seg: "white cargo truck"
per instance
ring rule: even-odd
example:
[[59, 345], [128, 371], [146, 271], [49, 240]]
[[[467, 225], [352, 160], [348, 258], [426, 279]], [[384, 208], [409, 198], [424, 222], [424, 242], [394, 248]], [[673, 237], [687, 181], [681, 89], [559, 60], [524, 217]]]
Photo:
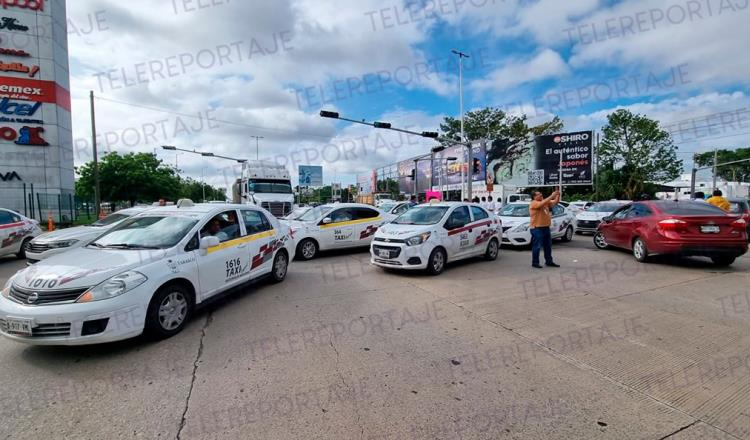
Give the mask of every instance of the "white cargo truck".
[[269, 161], [248, 161], [243, 164], [242, 176], [233, 184], [233, 203], [250, 204], [262, 207], [272, 213], [275, 217], [280, 218], [290, 214], [294, 207], [294, 195], [292, 190], [291, 177], [285, 166]]

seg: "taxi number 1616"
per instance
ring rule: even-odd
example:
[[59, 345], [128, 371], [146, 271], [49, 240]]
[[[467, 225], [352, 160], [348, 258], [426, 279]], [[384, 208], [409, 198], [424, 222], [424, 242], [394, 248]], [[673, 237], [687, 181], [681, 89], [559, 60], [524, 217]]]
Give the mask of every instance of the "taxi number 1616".
[[242, 270], [241, 259], [237, 257], [236, 259], [232, 259], [225, 262], [226, 266], [226, 277], [228, 278], [240, 274]]

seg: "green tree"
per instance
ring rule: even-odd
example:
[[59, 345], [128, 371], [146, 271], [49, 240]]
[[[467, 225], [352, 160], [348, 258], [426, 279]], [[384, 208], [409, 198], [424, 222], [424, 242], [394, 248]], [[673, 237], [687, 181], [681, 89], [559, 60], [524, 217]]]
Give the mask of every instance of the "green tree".
[[600, 174], [604, 173], [599, 181], [605, 186], [599, 188], [606, 191], [607, 185], [621, 189], [617, 192], [629, 200], [651, 189], [647, 182], [659, 182], [672, 180], [678, 177], [682, 169], [682, 161], [677, 158], [677, 148], [674, 144], [669, 133], [659, 126], [659, 122], [623, 109], [616, 111], [608, 116], [608, 123], [603, 130], [603, 139], [599, 147]]
[[[719, 167], [717, 171], [718, 176], [728, 181], [747, 181], [750, 176], [750, 148], [739, 148], [735, 150], [725, 150], [727, 149], [718, 150], [717, 155], [718, 163], [732, 162], [742, 160], [749, 160], [745, 162], [736, 163]], [[707, 152], [696, 155], [695, 162], [698, 167], [704, 167], [713, 166], [714, 160], [714, 152]]]

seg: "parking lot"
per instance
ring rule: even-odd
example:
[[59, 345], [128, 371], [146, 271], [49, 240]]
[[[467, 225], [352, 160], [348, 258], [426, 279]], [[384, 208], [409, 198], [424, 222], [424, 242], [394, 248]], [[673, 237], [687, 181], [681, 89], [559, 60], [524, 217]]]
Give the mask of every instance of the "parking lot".
[[[729, 269], [718, 269], [705, 259], [663, 260], [641, 265], [625, 252], [596, 250], [589, 236], [576, 236], [572, 243], [555, 244], [554, 253], [562, 268], [531, 271], [529, 251], [503, 249], [497, 262], [471, 261], [452, 265], [441, 277], [386, 272], [370, 266], [368, 252], [338, 253], [291, 266], [286, 282], [276, 285], [262, 283], [250, 286], [200, 311], [184, 331], [173, 338], [155, 343], [137, 339], [98, 347], [34, 347], [0, 339], [2, 437], [16, 439], [54, 437], [90, 438], [371, 439], [719, 439], [750, 438], [750, 256], [742, 257]], [[0, 260], [0, 283], [23, 266], [19, 260]]]

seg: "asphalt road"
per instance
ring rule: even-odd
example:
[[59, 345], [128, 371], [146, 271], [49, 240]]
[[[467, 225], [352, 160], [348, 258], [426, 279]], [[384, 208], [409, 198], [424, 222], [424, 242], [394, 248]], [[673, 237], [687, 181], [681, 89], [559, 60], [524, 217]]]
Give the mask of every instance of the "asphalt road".
[[[86, 347], [34, 347], [0, 339], [0, 437], [12, 439], [67, 438], [226, 439], [717, 439], [750, 438], [750, 257], [741, 258], [732, 268], [719, 270], [701, 259], [638, 264], [626, 252], [594, 250], [589, 237], [577, 237], [572, 244], [556, 244], [554, 252], [563, 269], [531, 270], [528, 251], [503, 250], [497, 262], [477, 261], [453, 265], [440, 277], [385, 272], [367, 265], [367, 253], [343, 253], [293, 265], [284, 284], [255, 284], [199, 312], [181, 335], [156, 343], [137, 339], [109, 345]], [[0, 260], [0, 283], [21, 266], [17, 260]]]

